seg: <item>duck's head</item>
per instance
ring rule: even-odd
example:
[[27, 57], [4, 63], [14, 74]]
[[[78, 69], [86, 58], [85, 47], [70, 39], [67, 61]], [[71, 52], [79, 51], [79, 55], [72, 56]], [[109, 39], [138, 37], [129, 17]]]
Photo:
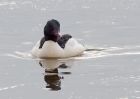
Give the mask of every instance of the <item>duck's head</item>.
[[60, 28], [60, 24], [57, 20], [53, 19], [51, 20], [49, 20], [45, 26], [44, 29], [44, 34], [45, 40], [51, 40], [56, 42], [58, 40], [59, 36]]

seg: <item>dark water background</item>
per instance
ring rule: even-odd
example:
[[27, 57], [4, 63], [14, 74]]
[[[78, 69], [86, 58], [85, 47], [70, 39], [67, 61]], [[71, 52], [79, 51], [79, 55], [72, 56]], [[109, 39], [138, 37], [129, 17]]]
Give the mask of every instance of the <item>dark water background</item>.
[[[1, 0], [0, 3], [0, 71], [0, 99], [67, 99], [140, 99], [140, 31], [140, 0]], [[43, 28], [47, 21], [53, 18], [59, 20], [61, 24], [61, 29], [62, 33], [69, 33], [86, 45], [89, 45], [95, 48], [104, 48], [108, 50], [105, 56], [96, 57], [96, 56], [90, 59], [74, 60], [70, 60], [62, 62], [58, 61], [58, 63], [54, 64], [56, 61], [49, 64], [56, 67], [62, 64], [64, 65], [60, 68], [57, 69], [59, 73], [54, 76], [49, 78], [54, 78], [53, 83], [58, 83], [58, 87], [55, 87], [55, 92], [46, 87], [46, 83], [44, 79], [44, 75], [48, 80], [48, 76], [46, 77], [45, 66], [41, 67], [38, 60], [24, 59], [17, 58], [11, 57], [15, 51], [29, 51], [38, 40], [42, 37], [43, 33]]]

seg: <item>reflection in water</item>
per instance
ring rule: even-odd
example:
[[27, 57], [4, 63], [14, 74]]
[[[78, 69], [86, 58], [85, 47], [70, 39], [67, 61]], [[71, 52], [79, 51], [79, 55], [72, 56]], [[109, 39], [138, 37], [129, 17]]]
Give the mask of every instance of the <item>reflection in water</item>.
[[47, 68], [45, 71], [46, 74], [44, 75], [44, 79], [47, 84], [46, 88], [50, 88], [52, 90], [60, 90], [61, 88], [61, 78], [58, 74], [58, 69], [57, 68], [51, 71], [47, 71]]
[[58, 68], [63, 69], [65, 69], [69, 67], [70, 66], [67, 66], [65, 62], [63, 62], [56, 60], [52, 59], [48, 59], [46, 60], [40, 60], [39, 64], [40, 64], [41, 67], [45, 68], [45, 72], [44, 79], [46, 83], [47, 83], [46, 88], [50, 88], [51, 90], [56, 91], [61, 90], [61, 79], [64, 79], [64, 77], [59, 74], [71, 74], [71, 72], [63, 72], [59, 73]]
[[63, 64], [60, 65], [59, 68], [64, 68], [64, 69], [69, 67], [63, 63]]

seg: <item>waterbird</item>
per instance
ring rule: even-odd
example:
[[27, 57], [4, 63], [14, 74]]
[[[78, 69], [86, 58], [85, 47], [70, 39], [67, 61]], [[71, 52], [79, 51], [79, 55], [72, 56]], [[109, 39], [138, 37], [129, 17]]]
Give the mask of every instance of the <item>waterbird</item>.
[[41, 58], [63, 58], [72, 57], [80, 55], [86, 50], [85, 47], [69, 34], [66, 34], [60, 35], [60, 25], [59, 21], [55, 20], [56, 19], [52, 19], [48, 21], [44, 28], [44, 37], [36, 43], [36, 44], [31, 51], [31, 53], [34, 57]]

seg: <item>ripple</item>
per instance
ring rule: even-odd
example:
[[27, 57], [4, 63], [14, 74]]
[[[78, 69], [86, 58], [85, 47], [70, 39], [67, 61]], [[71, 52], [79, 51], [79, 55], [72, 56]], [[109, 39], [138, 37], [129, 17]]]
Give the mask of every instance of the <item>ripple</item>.
[[[109, 57], [120, 56], [124, 56], [128, 55], [126, 56], [135, 55], [140, 55], [140, 50], [139, 52], [140, 46], [138, 45], [136, 46], [132, 46], [116, 47], [100, 48], [95, 48], [89, 47], [89, 49], [85, 50], [85, 51], [82, 55], [73, 57], [65, 58], [60, 58], [57, 60], [81, 60], [85, 59], [100, 58]], [[4, 54], [4, 56], [7, 56], [20, 59], [31, 59], [38, 60], [40, 59], [35, 59], [31, 54], [30, 52], [23, 52], [15, 51], [14, 54], [8, 53]], [[32, 44], [32, 42], [23, 42], [22, 44], [28, 45]]]
[[12, 89], [19, 87], [22, 87], [26, 85], [24, 84], [18, 84], [20, 85], [15, 85], [7, 87], [1, 88], [0, 87], [0, 91], [2, 91]]
[[16, 5], [16, 2], [12, 1], [13, 2], [0, 2], [0, 6], [4, 6], [11, 5]]
[[136, 90], [135, 93], [140, 93], [140, 90]]
[[33, 59], [32, 55], [30, 54], [32, 53], [27, 52], [23, 52], [15, 51], [15, 54], [7, 53], [2, 56], [14, 57], [12, 58], [23, 59]]

